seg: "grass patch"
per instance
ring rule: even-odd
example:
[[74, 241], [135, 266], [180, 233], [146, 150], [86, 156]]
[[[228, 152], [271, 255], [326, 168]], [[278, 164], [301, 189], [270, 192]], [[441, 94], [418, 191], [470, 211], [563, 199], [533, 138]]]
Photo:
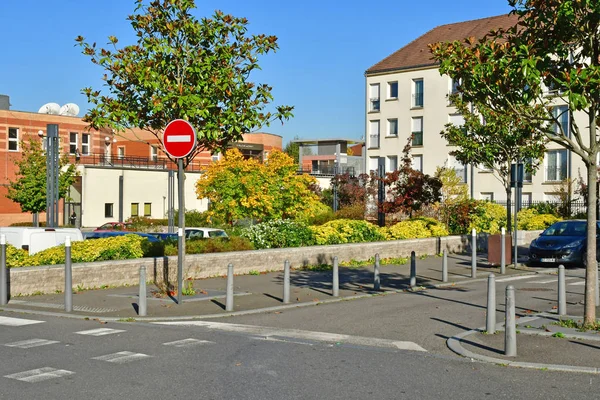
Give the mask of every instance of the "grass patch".
[[553, 325], [560, 326], [564, 328], [576, 329], [581, 332], [585, 332], [591, 330], [596, 331], [600, 331], [600, 323], [596, 322], [592, 324], [584, 325], [582, 320], [577, 321], [570, 319], [566, 320], [559, 320], [558, 322], [554, 322]]
[[559, 338], [565, 338], [565, 337], [564, 333], [560, 332], [557, 332], [553, 334], [552, 337]]

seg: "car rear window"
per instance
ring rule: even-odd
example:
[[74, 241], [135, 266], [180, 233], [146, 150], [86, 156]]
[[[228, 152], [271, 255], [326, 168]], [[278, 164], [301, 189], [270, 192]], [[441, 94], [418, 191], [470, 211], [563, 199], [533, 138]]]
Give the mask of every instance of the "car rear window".
[[227, 234], [223, 231], [209, 231], [208, 233], [209, 237], [213, 238], [218, 237], [227, 237]]

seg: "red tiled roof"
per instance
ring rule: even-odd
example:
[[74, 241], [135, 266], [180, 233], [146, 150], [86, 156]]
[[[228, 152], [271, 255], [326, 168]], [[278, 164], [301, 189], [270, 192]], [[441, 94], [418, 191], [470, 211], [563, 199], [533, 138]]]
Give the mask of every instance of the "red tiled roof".
[[431, 66], [436, 64], [432, 57], [428, 48], [428, 45], [433, 43], [458, 40], [462, 40], [469, 37], [481, 38], [492, 30], [496, 30], [500, 28], [508, 28], [515, 25], [518, 21], [518, 15], [505, 15], [497, 16], [439, 26], [422, 35], [389, 56], [367, 69], [366, 75], [381, 72], [399, 70], [418, 67]]

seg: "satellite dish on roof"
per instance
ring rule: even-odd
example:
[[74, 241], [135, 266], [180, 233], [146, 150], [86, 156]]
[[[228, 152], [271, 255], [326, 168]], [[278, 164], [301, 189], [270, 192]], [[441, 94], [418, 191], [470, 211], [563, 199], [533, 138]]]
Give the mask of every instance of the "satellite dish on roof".
[[37, 113], [58, 115], [61, 109], [60, 105], [56, 103], [48, 103], [41, 106]]
[[60, 115], [71, 116], [77, 116], [80, 110], [78, 105], [73, 103], [68, 103], [60, 107], [59, 113]]

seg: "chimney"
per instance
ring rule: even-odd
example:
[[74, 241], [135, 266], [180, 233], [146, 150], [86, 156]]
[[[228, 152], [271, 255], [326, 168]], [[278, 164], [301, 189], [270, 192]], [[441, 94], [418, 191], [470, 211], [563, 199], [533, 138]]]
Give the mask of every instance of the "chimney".
[[10, 108], [9, 96], [7, 95], [0, 94], [0, 110], [9, 110]]

